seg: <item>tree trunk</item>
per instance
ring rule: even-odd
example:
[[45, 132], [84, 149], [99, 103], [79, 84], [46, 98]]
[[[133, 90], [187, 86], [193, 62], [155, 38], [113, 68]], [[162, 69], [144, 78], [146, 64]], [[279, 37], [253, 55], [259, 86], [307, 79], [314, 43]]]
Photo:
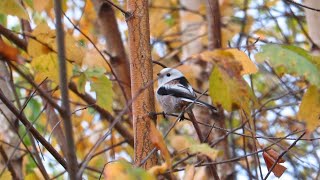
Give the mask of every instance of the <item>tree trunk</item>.
[[[2, 140], [14, 146], [16, 146], [20, 141], [20, 140], [16, 133], [18, 131], [18, 127], [14, 126], [17, 124], [15, 115], [6, 107], [6, 105], [1, 102], [0, 107], [1, 112], [0, 119], [1, 124], [0, 129], [1, 140]], [[0, 59], [0, 88], [2, 92], [6, 95], [8, 99], [13, 100], [14, 100], [14, 96], [9, 82], [10, 74], [8, 70], [4, 61]], [[16, 177], [12, 177], [18, 179], [23, 179], [22, 164], [22, 159], [21, 154], [19, 150], [17, 150], [14, 155], [10, 162], [14, 168], [15, 173]], [[10, 157], [14, 149], [13, 147], [3, 144], [4, 150], [7, 156]], [[1, 165], [0, 163], [1, 170], [5, 167], [7, 162], [3, 161], [3, 157], [0, 156], [2, 160], [1, 161]]]
[[[128, 0], [128, 12], [131, 13], [130, 17], [127, 17], [127, 21], [129, 34], [129, 47], [130, 61], [131, 83], [132, 96], [133, 102], [132, 107], [133, 119], [134, 141], [134, 161], [135, 165], [139, 165], [144, 158], [151, 152], [154, 147], [150, 139], [150, 124], [157, 119], [152, 119], [149, 115], [150, 112], [155, 112], [153, 84], [153, 73], [151, 57], [150, 44], [149, 14], [148, 11], [148, 0]], [[156, 165], [157, 161], [156, 155], [154, 153], [143, 166], [146, 169]]]
[[110, 60], [111, 65], [114, 72], [120, 82], [122, 90], [123, 89], [126, 102], [128, 102], [131, 100], [130, 73], [129, 63], [126, 55], [124, 46], [121, 37], [114, 11], [110, 4], [105, 2], [104, 0], [92, 0], [92, 2], [98, 15], [98, 21], [100, 26], [100, 30], [104, 36], [106, 40], [106, 48], [108, 53], [112, 56]]
[[[219, 48], [221, 48], [221, 25], [220, 14], [219, 1], [217, 0], [206, 0], [207, 17], [208, 25], [208, 50], [213, 50]], [[234, 171], [234, 166], [230, 163], [223, 163], [225, 164], [218, 165], [218, 171], [221, 179], [234, 179], [234, 176], [232, 175]], [[227, 137], [213, 148], [220, 150], [224, 152], [222, 157], [217, 158], [217, 161], [220, 161], [230, 159], [230, 154], [228, 142], [228, 141]], [[222, 128], [226, 128], [225, 118], [223, 109], [219, 107], [218, 115], [214, 120], [214, 124], [215, 124]], [[226, 133], [225, 131], [215, 130], [210, 138], [217, 139], [224, 136]]]
[[[320, 53], [320, 32], [318, 29], [320, 26], [320, 13], [316, 11], [307, 9], [305, 9], [306, 18], [308, 29], [309, 35], [315, 44], [312, 44], [312, 53], [319, 55]], [[306, 6], [311, 7], [316, 9], [320, 9], [320, 4], [318, 0], [305, 0], [304, 3]]]

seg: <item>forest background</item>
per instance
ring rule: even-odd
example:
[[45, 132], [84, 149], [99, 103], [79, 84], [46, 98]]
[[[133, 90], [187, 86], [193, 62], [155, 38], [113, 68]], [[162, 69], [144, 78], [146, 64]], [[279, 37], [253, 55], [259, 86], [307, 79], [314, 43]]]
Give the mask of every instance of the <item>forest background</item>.
[[[212, 179], [266, 179], [278, 177], [285, 179], [320, 179], [319, 127], [320, 123], [320, 19], [320, 3], [316, 0], [295, 1], [291, 0], [179, 0], [118, 0], [0, 0], [0, 122], [0, 179], [101, 179]], [[154, 92], [157, 87], [157, 74], [164, 66], [180, 69], [198, 93], [199, 98], [218, 107], [218, 114], [203, 108], [194, 107], [195, 117], [188, 117], [179, 123], [177, 115], [168, 114], [166, 119], [162, 116], [161, 109], [155, 101]]]

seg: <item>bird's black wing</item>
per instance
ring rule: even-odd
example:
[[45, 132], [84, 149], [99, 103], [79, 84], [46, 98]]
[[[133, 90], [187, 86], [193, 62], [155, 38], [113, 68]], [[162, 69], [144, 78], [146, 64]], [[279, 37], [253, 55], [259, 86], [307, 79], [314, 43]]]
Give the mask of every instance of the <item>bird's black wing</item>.
[[165, 86], [160, 87], [157, 91], [157, 94], [162, 95], [169, 95], [179, 98], [186, 98], [191, 100], [195, 100], [196, 98], [196, 97], [190, 94], [188, 90], [189, 89], [182, 89], [182, 87], [177, 88]]
[[197, 104], [201, 105], [206, 106], [214, 110], [216, 110], [217, 109], [213, 106], [200, 100], [198, 100], [196, 96], [192, 95], [189, 93], [189, 89], [185, 88], [185, 89], [179, 86], [162, 86], [157, 90], [157, 94], [160, 95], [168, 95], [176, 97], [176, 98], [180, 98], [185, 101], [190, 102], [194, 102]]

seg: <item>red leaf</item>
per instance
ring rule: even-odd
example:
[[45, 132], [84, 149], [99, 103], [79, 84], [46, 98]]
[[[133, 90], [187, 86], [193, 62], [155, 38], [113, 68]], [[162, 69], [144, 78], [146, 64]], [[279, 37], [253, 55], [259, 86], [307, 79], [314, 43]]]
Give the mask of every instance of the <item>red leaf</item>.
[[[263, 152], [263, 157], [265, 161], [268, 171], [270, 170], [274, 163], [276, 163], [276, 159], [279, 157], [279, 153], [271, 149]], [[279, 178], [284, 172], [287, 168], [278, 163], [281, 163], [285, 161], [281, 158], [277, 163], [273, 169], [272, 170], [275, 176]]]
[[263, 152], [263, 157], [265, 161], [268, 171], [269, 171], [272, 166], [274, 162], [274, 161], [270, 155], [269, 155], [265, 152]]
[[[265, 152], [268, 153], [275, 161], [279, 156], [280, 154], [274, 150], [272, 149], [270, 149]], [[278, 161], [278, 163], [283, 163], [286, 161], [282, 158], [281, 157]]]

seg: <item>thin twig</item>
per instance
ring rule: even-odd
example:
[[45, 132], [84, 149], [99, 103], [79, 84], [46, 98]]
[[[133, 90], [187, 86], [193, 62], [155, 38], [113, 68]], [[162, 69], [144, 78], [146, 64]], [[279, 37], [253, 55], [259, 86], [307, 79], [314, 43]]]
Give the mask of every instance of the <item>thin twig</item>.
[[128, 18], [133, 15], [131, 13], [126, 11], [117, 5], [113, 3], [113, 2], [109, 0], [106, 0], [104, 1], [117, 9], [122, 12], [125, 16], [125, 18]]
[[32, 125], [26, 118], [20, 114], [19, 110], [17, 110], [15, 106], [11, 103], [3, 93], [4, 92], [0, 91], [0, 99], [7, 107], [19, 120], [27, 128], [29, 128], [31, 133], [52, 155], [64, 168], [67, 168], [67, 164], [66, 162], [57, 151], [53, 148], [51, 144], [45, 140], [45, 139]]
[[296, 2], [292, 0], [284, 0], [296, 6], [305, 8], [311, 10], [315, 11], [320, 12], [320, 9], [313, 8], [302, 4]]

